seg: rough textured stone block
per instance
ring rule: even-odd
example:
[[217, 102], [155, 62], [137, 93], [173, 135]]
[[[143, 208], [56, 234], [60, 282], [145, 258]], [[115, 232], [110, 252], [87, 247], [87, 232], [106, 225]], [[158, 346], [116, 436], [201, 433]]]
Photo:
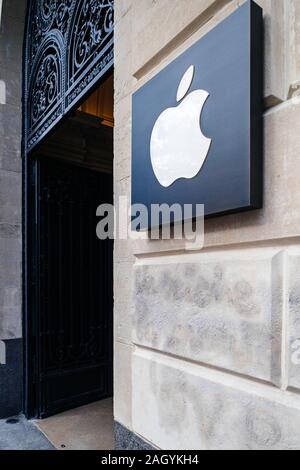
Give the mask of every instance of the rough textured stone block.
[[0, 240], [1, 238], [6, 239], [4, 238], [11, 239], [21, 239], [22, 228], [21, 225], [15, 225], [3, 223], [1, 223], [0, 226]]
[[7, 150], [11, 152], [14, 151], [16, 152], [21, 150], [21, 140], [22, 126], [21, 113], [20, 109], [12, 105], [7, 104], [5, 105], [0, 105], [0, 114], [1, 118], [0, 123], [0, 137], [1, 141], [5, 141], [7, 145]]
[[22, 333], [21, 304], [15, 307], [0, 307], [0, 339], [13, 339], [17, 337], [21, 337]]
[[287, 263], [288, 269], [287, 281], [288, 283], [288, 335], [287, 339], [288, 369], [288, 386], [295, 388], [300, 389], [300, 249], [290, 250]]
[[13, 238], [0, 238], [0, 323], [0, 340], [5, 339], [17, 338], [22, 336], [21, 307], [21, 295], [20, 291], [21, 281], [21, 240]]
[[19, 282], [21, 274], [20, 267], [22, 259], [21, 246], [21, 240], [15, 239], [0, 239], [0, 258], [1, 262], [0, 279], [0, 283], [1, 287], [19, 287]]
[[22, 202], [21, 193], [21, 175], [16, 173], [0, 170], [0, 223], [18, 224], [21, 223], [21, 200]]
[[[13, 117], [12, 113], [9, 117], [10, 113], [6, 114], [7, 109], [9, 111], [13, 110], [16, 117], [21, 111], [11, 106], [0, 104], [0, 169], [6, 170], [12, 172], [16, 172], [20, 173], [22, 169], [21, 152], [21, 130], [19, 126], [18, 118]], [[9, 126], [13, 126], [10, 132]]]
[[300, 450], [300, 397], [270, 387], [210, 370], [193, 364], [189, 364], [149, 352], [137, 351], [133, 363], [133, 431], [142, 436], [157, 447], [168, 450], [183, 449], [208, 450]]
[[203, 363], [279, 384], [280, 378], [282, 294], [281, 280], [282, 272], [281, 254], [275, 249], [263, 250], [255, 250], [194, 255], [194, 262], [182, 263], [138, 265], [135, 269], [135, 315], [135, 340], [138, 344]]

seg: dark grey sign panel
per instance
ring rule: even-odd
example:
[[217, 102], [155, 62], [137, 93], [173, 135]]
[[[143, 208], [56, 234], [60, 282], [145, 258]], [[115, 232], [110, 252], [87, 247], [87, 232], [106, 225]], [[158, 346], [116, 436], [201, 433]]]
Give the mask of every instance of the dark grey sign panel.
[[205, 216], [213, 216], [262, 207], [262, 166], [263, 47], [263, 24], [261, 8], [252, 1], [248, 1], [135, 93], [133, 99], [132, 204], [146, 204], [150, 213], [151, 204], [205, 204]]

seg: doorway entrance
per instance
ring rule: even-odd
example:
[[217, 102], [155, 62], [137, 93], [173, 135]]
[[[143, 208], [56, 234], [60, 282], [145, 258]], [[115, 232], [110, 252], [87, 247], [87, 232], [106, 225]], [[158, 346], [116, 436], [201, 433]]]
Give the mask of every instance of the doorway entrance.
[[113, 79], [111, 75], [82, 105], [57, 128], [55, 132], [36, 148], [29, 158], [30, 184], [27, 190], [28, 214], [27, 266], [29, 275], [27, 304], [29, 308], [25, 321], [25, 409], [27, 417], [45, 418], [70, 409], [111, 397], [113, 393], [113, 240], [100, 241], [96, 236], [96, 209], [102, 203], [113, 203]]

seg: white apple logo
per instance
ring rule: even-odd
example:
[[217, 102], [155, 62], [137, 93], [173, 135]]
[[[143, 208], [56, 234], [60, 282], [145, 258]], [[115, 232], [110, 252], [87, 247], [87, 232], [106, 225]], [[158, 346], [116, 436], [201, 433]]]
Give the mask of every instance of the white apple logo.
[[197, 90], [191, 93], [187, 97], [186, 95], [191, 86], [194, 75], [195, 68], [192, 64], [184, 74], [179, 86], [177, 94], [177, 102], [183, 101], [176, 107], [165, 110], [159, 117], [154, 126], [152, 133], [150, 147], [151, 162], [156, 178], [163, 187], [168, 187], [180, 178], [191, 179], [195, 177], [201, 169], [205, 161], [209, 151], [212, 140], [204, 136], [200, 127], [200, 117], [205, 103], [210, 94], [206, 91], [202, 90]]

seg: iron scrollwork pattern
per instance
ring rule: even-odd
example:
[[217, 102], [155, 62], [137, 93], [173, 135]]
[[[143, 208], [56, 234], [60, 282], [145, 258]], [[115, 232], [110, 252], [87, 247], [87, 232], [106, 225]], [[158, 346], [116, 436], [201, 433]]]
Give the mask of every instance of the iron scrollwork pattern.
[[114, 0], [29, 0], [28, 15], [25, 43], [25, 78], [24, 83], [25, 115], [24, 130], [26, 151], [29, 152], [59, 121], [62, 117], [76, 106], [80, 100], [113, 65]]

